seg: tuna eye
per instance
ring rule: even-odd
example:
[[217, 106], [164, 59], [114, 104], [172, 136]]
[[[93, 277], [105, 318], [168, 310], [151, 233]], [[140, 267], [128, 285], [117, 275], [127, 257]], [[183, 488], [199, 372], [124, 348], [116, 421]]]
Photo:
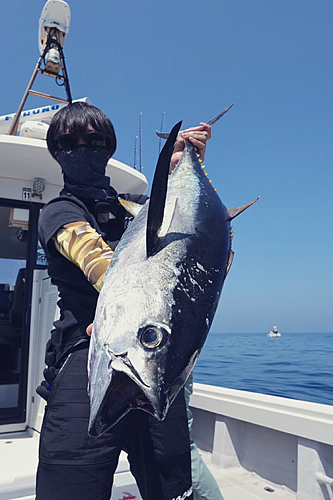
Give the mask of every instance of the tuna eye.
[[148, 326], [141, 330], [140, 337], [140, 341], [144, 348], [153, 349], [162, 345], [160, 344], [164, 344], [167, 339], [167, 332], [163, 329], [159, 327], [155, 326]]

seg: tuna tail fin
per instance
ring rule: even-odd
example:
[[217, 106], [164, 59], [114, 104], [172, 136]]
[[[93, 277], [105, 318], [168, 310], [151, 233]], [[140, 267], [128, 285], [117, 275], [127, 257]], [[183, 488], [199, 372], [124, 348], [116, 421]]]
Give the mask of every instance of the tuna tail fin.
[[146, 249], [147, 257], [150, 257], [153, 253], [158, 239], [157, 235], [163, 221], [165, 203], [167, 190], [170, 162], [173, 151], [174, 144], [181, 126], [182, 122], [179, 122], [173, 127], [165, 144], [159, 156], [156, 168], [152, 185], [147, 221], [146, 244]]
[[259, 197], [256, 198], [256, 199], [249, 203], [241, 207], [240, 207], [233, 209], [227, 209], [228, 215], [228, 220], [232, 220], [236, 217], [241, 213], [251, 206], [259, 200]]

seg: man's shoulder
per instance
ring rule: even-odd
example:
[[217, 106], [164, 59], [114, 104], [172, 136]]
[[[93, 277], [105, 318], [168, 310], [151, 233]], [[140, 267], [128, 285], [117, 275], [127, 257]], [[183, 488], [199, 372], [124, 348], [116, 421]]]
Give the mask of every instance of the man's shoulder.
[[91, 223], [92, 216], [85, 206], [84, 203], [74, 196], [66, 193], [61, 195], [49, 201], [42, 210], [39, 219], [39, 233], [41, 237], [47, 240], [63, 226], [69, 223], [81, 221], [86, 221]]
[[51, 200], [43, 207], [42, 212], [45, 211], [49, 211], [51, 207], [52, 209], [56, 206], [58, 210], [60, 206], [63, 207], [69, 206], [70, 207], [73, 205], [78, 206], [81, 208], [86, 210], [86, 208], [83, 202], [70, 193], [62, 191], [59, 195], [58, 197], [54, 198]]
[[43, 208], [40, 215], [40, 221], [44, 221], [46, 219], [54, 217], [59, 218], [62, 214], [66, 214], [66, 216], [71, 213], [77, 215], [84, 214], [86, 218], [89, 214], [88, 210], [82, 201], [77, 198], [69, 193], [60, 194], [59, 196], [49, 201]]

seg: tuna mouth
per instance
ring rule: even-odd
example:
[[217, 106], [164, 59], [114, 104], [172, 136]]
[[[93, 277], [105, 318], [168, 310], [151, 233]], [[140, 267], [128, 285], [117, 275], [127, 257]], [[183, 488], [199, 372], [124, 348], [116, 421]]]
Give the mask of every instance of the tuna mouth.
[[[139, 382], [139, 380], [134, 380], [122, 371], [118, 371], [112, 370], [111, 379], [103, 396], [95, 393], [91, 395], [91, 408], [96, 408], [95, 416], [91, 412], [88, 432], [89, 436], [98, 437], [118, 423], [120, 419], [124, 416], [131, 410], [143, 410], [159, 420], [164, 420], [167, 410], [166, 397], [163, 391], [158, 391], [158, 395], [153, 388]], [[132, 375], [134, 379], [136, 378], [134, 372]]]

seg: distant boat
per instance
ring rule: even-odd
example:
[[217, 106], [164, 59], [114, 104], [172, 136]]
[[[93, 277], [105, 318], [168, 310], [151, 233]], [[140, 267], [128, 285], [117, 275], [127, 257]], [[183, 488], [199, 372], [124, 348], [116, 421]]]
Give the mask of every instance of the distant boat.
[[278, 330], [277, 326], [273, 326], [273, 329], [266, 335], [269, 337], [281, 337], [281, 333]]

